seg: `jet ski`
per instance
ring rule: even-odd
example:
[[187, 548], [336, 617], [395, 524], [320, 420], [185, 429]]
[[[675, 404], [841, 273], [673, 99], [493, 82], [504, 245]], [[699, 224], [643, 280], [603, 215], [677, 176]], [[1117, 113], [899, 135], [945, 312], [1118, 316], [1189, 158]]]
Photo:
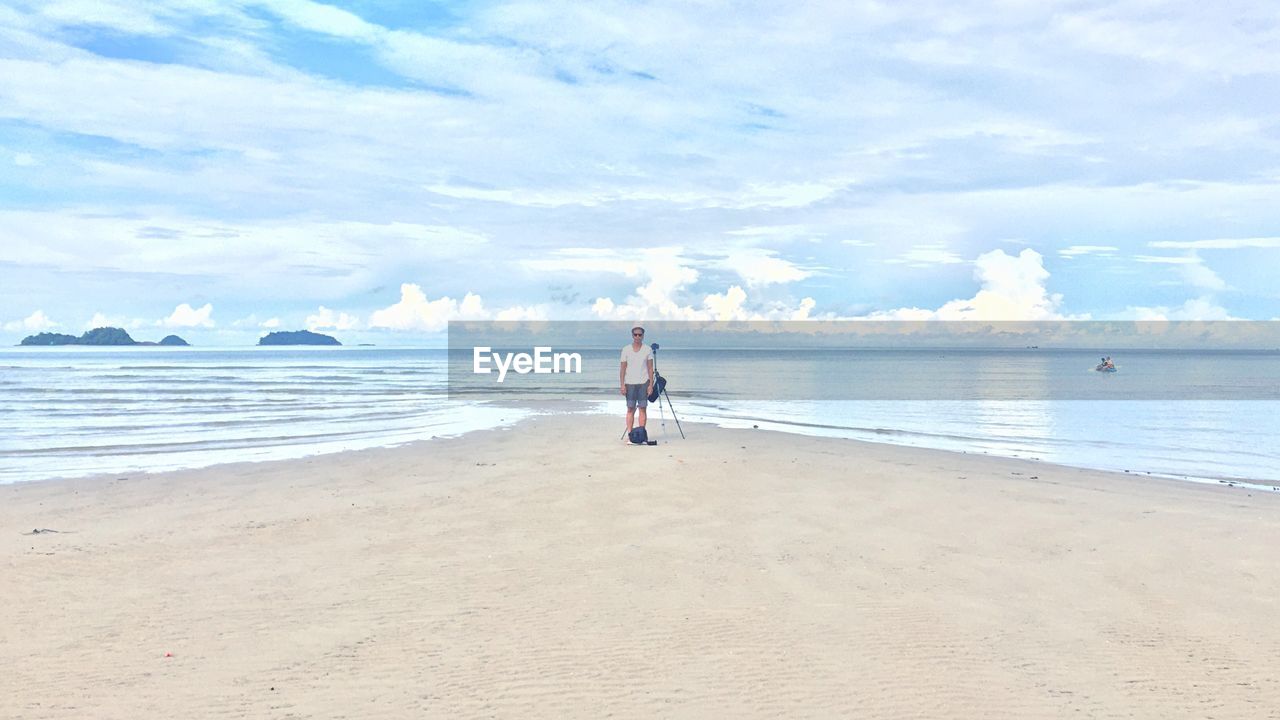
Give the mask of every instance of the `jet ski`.
[[1094, 369], [1098, 372], [1107, 372], [1112, 373], [1117, 372], [1117, 368], [1113, 365], [1108, 367], [1106, 364], [1098, 364]]

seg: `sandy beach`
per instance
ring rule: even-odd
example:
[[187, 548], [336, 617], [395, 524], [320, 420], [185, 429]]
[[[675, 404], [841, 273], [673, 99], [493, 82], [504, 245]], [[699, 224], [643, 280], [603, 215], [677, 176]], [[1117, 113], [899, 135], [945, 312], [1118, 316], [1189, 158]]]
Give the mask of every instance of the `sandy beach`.
[[269, 463], [224, 465], [201, 470], [0, 486], [0, 718], [647, 718], [1280, 718], [1280, 494], [954, 453], [693, 425], [688, 438], [642, 448], [618, 443], [619, 418], [561, 414], [534, 418], [516, 427], [399, 447]]

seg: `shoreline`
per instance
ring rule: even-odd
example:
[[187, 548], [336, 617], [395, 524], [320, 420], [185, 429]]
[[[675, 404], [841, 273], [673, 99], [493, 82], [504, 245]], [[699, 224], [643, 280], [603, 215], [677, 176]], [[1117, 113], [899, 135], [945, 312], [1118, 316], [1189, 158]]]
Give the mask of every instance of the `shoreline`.
[[[538, 403], [540, 408], [553, 407], [550, 411], [535, 409], [528, 401], [500, 400], [484, 403], [490, 408], [508, 408], [526, 413], [523, 417], [512, 422], [391, 444], [341, 450], [299, 454], [291, 457], [215, 462], [210, 464], [152, 470], [131, 470], [51, 477], [0, 483], [0, 487], [78, 481], [102, 481], [122, 476], [152, 476], [229, 467], [298, 462], [357, 453], [372, 453], [410, 448], [444, 439], [455, 438], [519, 427], [535, 418], [567, 415], [586, 417], [599, 417], [603, 423], [620, 422], [622, 416], [608, 413], [600, 409], [601, 402], [571, 399]], [[713, 420], [682, 420], [683, 425], [752, 432], [763, 432], [789, 437], [818, 439], [862, 445], [882, 446], [966, 456], [1020, 461], [1051, 467], [1081, 470], [1138, 478], [1144, 477], [1167, 481], [1264, 493], [1271, 492], [1280, 493], [1280, 481], [1213, 477], [1077, 465], [1041, 459], [950, 448], [939, 448], [896, 442], [789, 431], [766, 425], [807, 427], [805, 423], [781, 422], [747, 418], [741, 420], [742, 425], [749, 423], [764, 424], [758, 428], [749, 428]], [[674, 442], [681, 442], [678, 433], [668, 428], [668, 437], [675, 436]]]
[[[49, 478], [0, 484], [0, 494], [7, 489], [34, 487], [50, 488], [77, 485], [76, 491], [89, 490], [103, 483], [156, 481], [169, 485], [187, 475], [256, 475], [255, 470], [274, 475], [328, 462], [343, 464], [367, 462], [392, 462], [429, 453], [433, 446], [452, 441], [478, 441], [541, 421], [570, 418], [586, 422], [599, 419], [603, 425], [619, 421], [614, 415], [587, 411], [533, 413], [512, 423], [447, 434], [390, 445], [318, 453], [296, 457], [222, 462], [207, 465], [151, 471], [140, 470]], [[749, 441], [763, 434], [784, 442], [791, 438], [831, 445], [829, 451], [845, 449], [851, 454], [865, 453], [908, 456], [919, 454], [944, 464], [949, 457], [957, 462], [991, 463], [992, 469], [1013, 468], [1013, 475], [1038, 480], [1037, 472], [1070, 474], [1138, 483], [1150, 487], [1189, 487], [1228, 493], [1227, 498], [1238, 492], [1280, 495], [1280, 485], [1235, 480], [1166, 475], [1142, 471], [1125, 471], [1066, 464], [1037, 459], [833, 436], [810, 435], [763, 428], [727, 427], [714, 422], [682, 420], [682, 425], [742, 435], [736, 442]], [[645, 450], [623, 444], [607, 432], [596, 438], [606, 448], [617, 444], [621, 450]], [[649, 451], [671, 450], [684, 442], [675, 432], [675, 440], [659, 438], [660, 444]], [[515, 401], [512, 407], [526, 407]]]

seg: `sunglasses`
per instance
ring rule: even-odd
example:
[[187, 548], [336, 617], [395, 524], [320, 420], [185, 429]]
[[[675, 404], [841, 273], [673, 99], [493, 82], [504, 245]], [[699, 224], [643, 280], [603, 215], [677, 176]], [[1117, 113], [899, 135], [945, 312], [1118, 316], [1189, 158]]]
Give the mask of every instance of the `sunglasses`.
[[644, 334], [642, 333], [633, 333], [633, 337], [643, 337]]

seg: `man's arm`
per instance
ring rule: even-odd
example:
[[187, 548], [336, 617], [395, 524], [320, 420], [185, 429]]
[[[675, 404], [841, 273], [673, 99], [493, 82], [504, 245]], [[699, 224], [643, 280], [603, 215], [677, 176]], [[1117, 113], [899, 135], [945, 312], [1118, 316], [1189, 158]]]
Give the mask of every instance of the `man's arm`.
[[647, 359], [646, 366], [647, 364], [648, 382], [648, 388], [651, 392], [654, 382], [654, 361], [652, 355]]
[[625, 381], [625, 375], [627, 366], [627, 362], [625, 360], [620, 363], [620, 367], [619, 380], [622, 393], [624, 396], [626, 392]]

